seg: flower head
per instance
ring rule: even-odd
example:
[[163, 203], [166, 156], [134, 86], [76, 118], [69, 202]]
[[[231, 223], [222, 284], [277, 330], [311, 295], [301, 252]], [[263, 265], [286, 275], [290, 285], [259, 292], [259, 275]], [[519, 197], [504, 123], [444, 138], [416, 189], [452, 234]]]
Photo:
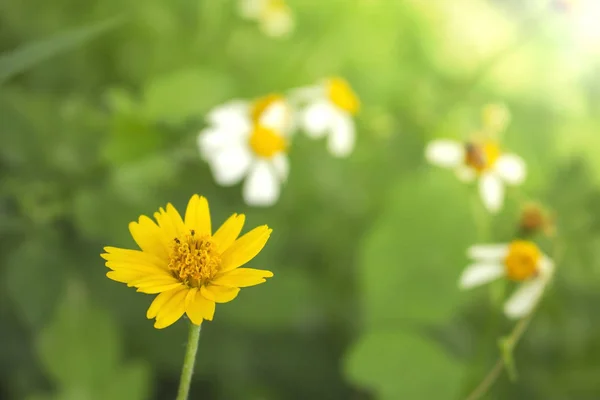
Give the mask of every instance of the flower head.
[[513, 185], [519, 185], [525, 180], [526, 172], [526, 166], [523, 160], [517, 155], [503, 152], [497, 142], [486, 138], [482, 140], [472, 140], [463, 143], [451, 140], [442, 139], [433, 141], [428, 144], [426, 150], [426, 158], [432, 165], [453, 169], [459, 179], [468, 182], [479, 179], [479, 191], [485, 206], [490, 212], [497, 213], [501, 208], [504, 201], [504, 184]]
[[195, 195], [189, 200], [184, 219], [171, 204], [153, 214], [156, 222], [146, 216], [141, 216], [138, 221], [129, 223], [129, 230], [141, 250], [124, 249], [113, 247], [104, 247], [105, 253], [101, 254], [110, 270], [107, 275], [110, 279], [124, 283], [142, 293], [158, 294], [147, 311], [147, 319], [156, 318], [154, 327], [160, 329], [171, 325], [185, 313], [194, 324], [199, 325], [204, 319], [212, 321], [215, 310], [215, 303], [227, 303], [238, 295], [240, 288], [260, 284], [273, 275], [271, 271], [245, 268], [239, 268], [260, 253], [272, 232], [266, 225], [260, 226], [238, 238], [245, 220], [244, 214], [233, 214], [213, 235], [208, 204], [205, 198]]
[[468, 251], [469, 257], [473, 259], [474, 263], [468, 266], [463, 272], [459, 281], [460, 289], [467, 289], [491, 282], [502, 277], [521, 284], [505, 303], [504, 312], [510, 318], [516, 319], [527, 315], [536, 306], [552, 276], [554, 271], [554, 265], [551, 259], [542, 253], [533, 242], [517, 240], [508, 244], [488, 245], [479, 245], [471, 247]]
[[294, 28], [294, 20], [292, 12], [284, 0], [240, 0], [239, 5], [239, 10], [242, 17], [249, 20], [259, 21], [259, 26], [263, 33], [272, 37], [282, 37], [288, 35]]
[[281, 184], [287, 179], [289, 167], [287, 155], [288, 145], [288, 138], [292, 131], [294, 124], [293, 112], [289, 104], [281, 95], [272, 94], [251, 102], [243, 101], [233, 101], [216, 108], [208, 114], [208, 127], [199, 133], [198, 140], [199, 148], [202, 156], [208, 163], [218, 184], [225, 186], [235, 185], [246, 177], [243, 189], [244, 200], [250, 205], [259, 206], [269, 206], [274, 204], [279, 197]]
[[328, 148], [331, 154], [338, 157], [348, 156], [353, 151], [355, 140], [355, 129], [352, 117], [357, 114], [360, 108], [360, 101], [346, 80], [338, 77], [334, 77], [325, 80], [317, 85], [311, 87], [296, 89], [292, 96], [298, 101], [308, 103], [301, 116], [302, 125], [310, 137], [319, 138], [328, 135]]

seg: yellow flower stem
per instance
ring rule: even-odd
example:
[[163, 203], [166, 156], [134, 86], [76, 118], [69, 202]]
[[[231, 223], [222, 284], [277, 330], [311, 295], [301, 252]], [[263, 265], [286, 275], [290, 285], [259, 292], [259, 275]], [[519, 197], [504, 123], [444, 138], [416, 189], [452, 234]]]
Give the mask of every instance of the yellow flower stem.
[[201, 328], [201, 325], [196, 325], [190, 322], [190, 326], [188, 340], [181, 374], [180, 383], [176, 400], [187, 400], [191, 383], [196, 355], [197, 351]]

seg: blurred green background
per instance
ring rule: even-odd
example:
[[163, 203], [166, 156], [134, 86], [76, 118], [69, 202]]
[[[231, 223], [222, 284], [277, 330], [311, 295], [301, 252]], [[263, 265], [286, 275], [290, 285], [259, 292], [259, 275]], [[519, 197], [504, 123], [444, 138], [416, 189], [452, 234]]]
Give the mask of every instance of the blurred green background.
[[[71, 0], [0, 1], [0, 378], [0, 399], [172, 399], [176, 392], [188, 327], [183, 319], [166, 330], [156, 330], [144, 314], [153, 297], [106, 279], [102, 246], [132, 247], [127, 223], [171, 201], [181, 211], [192, 193], [207, 196], [216, 225], [234, 212], [246, 212], [248, 227], [266, 223], [274, 228], [270, 242], [250, 266], [272, 270], [276, 276], [260, 287], [244, 290], [236, 301], [218, 306], [214, 321], [204, 323], [191, 395], [193, 399], [277, 400], [282, 399], [463, 399], [478, 384], [498, 358], [497, 340], [514, 326], [502, 316], [503, 286], [459, 292], [456, 281], [467, 262], [465, 248], [477, 242], [501, 242], [515, 239], [523, 198], [537, 200], [556, 214], [558, 241], [564, 249], [553, 284], [514, 354], [519, 378], [512, 383], [504, 373], [486, 399], [600, 399], [600, 121], [599, 43], [568, 1], [468, 0], [289, 0], [297, 28], [286, 38], [269, 38], [252, 22], [240, 18], [236, 0], [106, 0], [87, 2]], [[195, 142], [207, 110], [231, 98], [251, 98], [310, 84], [330, 75], [345, 76], [361, 98], [356, 151], [346, 160], [329, 156], [323, 142], [309, 140], [300, 131], [291, 150], [291, 174], [278, 203], [270, 209], [249, 208], [242, 202], [240, 187], [216, 187], [207, 165], [200, 160]], [[483, 105], [502, 100], [513, 114], [502, 143], [527, 161], [530, 173], [524, 187], [509, 190], [504, 212], [493, 218], [484, 213], [474, 187], [462, 185], [450, 172], [425, 165], [424, 144], [435, 138], [465, 139], [480, 127]], [[541, 240], [545, 252], [554, 250]]]

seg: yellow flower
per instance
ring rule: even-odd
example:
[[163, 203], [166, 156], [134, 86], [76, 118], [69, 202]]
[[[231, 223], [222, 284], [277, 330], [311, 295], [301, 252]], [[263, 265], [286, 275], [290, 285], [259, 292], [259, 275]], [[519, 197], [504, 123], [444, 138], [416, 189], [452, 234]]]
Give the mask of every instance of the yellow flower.
[[258, 227], [238, 238], [246, 217], [242, 214], [234, 214], [213, 234], [211, 230], [211, 222], [208, 203], [204, 197], [193, 195], [189, 202], [183, 219], [171, 203], [154, 214], [157, 223], [143, 214], [137, 222], [129, 223], [129, 229], [141, 251], [105, 246], [102, 256], [106, 261], [106, 266], [112, 270], [106, 274], [110, 279], [124, 283], [142, 293], [158, 294], [147, 311], [147, 319], [156, 318], [154, 328], [161, 329], [174, 323], [185, 313], [193, 324], [200, 325], [204, 319], [212, 321], [215, 310], [215, 303], [225, 303], [234, 299], [242, 287], [253, 286], [264, 282], [274, 274], [270, 271], [246, 268], [239, 268], [257, 255], [265, 245], [272, 230], [265, 225]]

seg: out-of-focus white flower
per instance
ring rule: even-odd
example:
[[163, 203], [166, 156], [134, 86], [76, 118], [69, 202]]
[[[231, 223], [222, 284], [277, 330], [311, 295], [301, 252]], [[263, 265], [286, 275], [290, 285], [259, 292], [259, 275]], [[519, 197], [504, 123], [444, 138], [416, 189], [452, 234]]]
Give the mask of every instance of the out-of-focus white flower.
[[360, 106], [360, 101], [346, 80], [334, 76], [314, 86], [294, 90], [291, 96], [295, 101], [308, 103], [302, 113], [300, 118], [303, 128], [310, 137], [315, 138], [328, 137], [327, 146], [331, 154], [337, 157], [345, 157], [351, 153], [355, 144], [355, 127], [352, 117], [358, 113]]
[[508, 244], [478, 245], [468, 248], [468, 255], [474, 262], [463, 271], [459, 281], [459, 288], [468, 289], [488, 283], [503, 277], [513, 281], [520, 282], [519, 286], [504, 304], [504, 312], [508, 318], [515, 319], [522, 318], [530, 313], [539, 301], [554, 272], [554, 263], [548, 256], [544, 255], [533, 242], [517, 240]]
[[251, 102], [239, 100], [232, 101], [214, 109], [207, 116], [209, 126], [199, 133], [198, 144], [202, 158], [208, 162], [217, 183], [223, 186], [235, 185], [245, 177], [243, 189], [243, 197], [247, 204], [254, 206], [269, 206], [274, 204], [279, 198], [281, 184], [287, 179], [289, 168], [287, 153], [289, 136], [292, 132], [294, 122], [292, 109], [283, 96], [272, 94]]
[[273, 37], [282, 37], [290, 34], [294, 28], [295, 24], [292, 12], [284, 0], [239, 0], [239, 11], [241, 16], [246, 19], [251, 20], [258, 21], [260, 29], [267, 35]]
[[427, 145], [425, 154], [428, 161], [432, 164], [454, 170], [458, 178], [465, 182], [471, 182], [475, 179], [479, 179], [479, 191], [485, 206], [491, 213], [497, 213], [502, 207], [504, 200], [504, 184], [513, 185], [520, 185], [526, 178], [526, 165], [522, 158], [514, 154], [503, 153], [497, 143], [491, 139], [469, 141], [465, 143], [451, 140], [441, 139], [432, 141]]

